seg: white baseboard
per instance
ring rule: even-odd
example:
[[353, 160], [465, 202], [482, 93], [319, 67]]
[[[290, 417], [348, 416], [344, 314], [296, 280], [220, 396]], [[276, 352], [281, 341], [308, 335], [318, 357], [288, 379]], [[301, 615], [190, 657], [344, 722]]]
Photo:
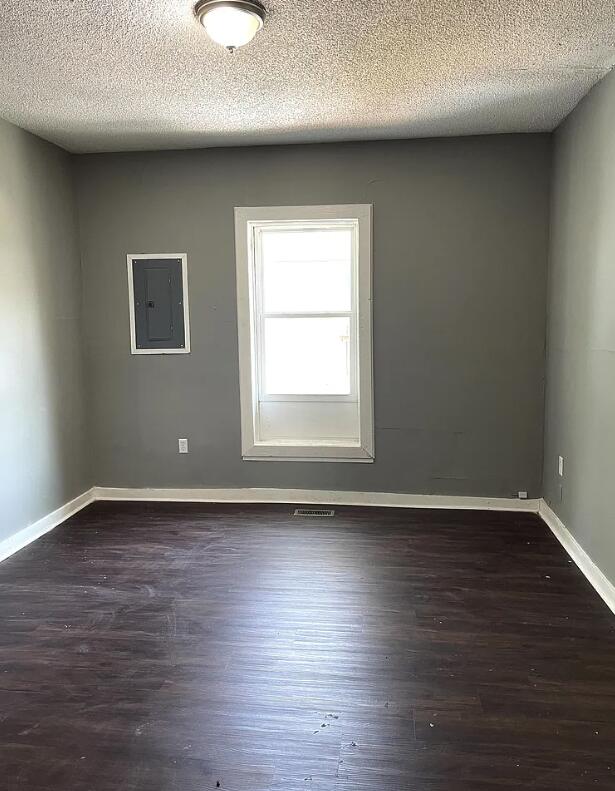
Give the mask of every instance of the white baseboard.
[[394, 493], [291, 489], [260, 489], [256, 488], [224, 489], [193, 488], [187, 489], [153, 488], [149, 489], [94, 487], [0, 543], [0, 563], [96, 500], [126, 501], [234, 503], [287, 503], [465, 510], [512, 511], [538, 513], [608, 607], [615, 613], [615, 587], [584, 550], [559, 518], [544, 500], [430, 495], [417, 495]]
[[94, 487], [95, 500], [242, 503], [290, 503], [415, 508], [510, 511], [538, 513], [539, 500], [523, 500], [511, 498], [491, 498], [458, 496], [418, 495], [394, 493], [291, 489], [226, 488], [222, 489], [195, 488], [183, 489], [157, 488], [147, 489]]
[[543, 499], [539, 504], [539, 514], [566, 551], [610, 609], [615, 615], [615, 587], [604, 574], [576, 540], [560, 519]]
[[421, 508], [538, 512], [539, 501], [498, 498], [464, 497], [431, 495], [414, 495], [395, 493], [344, 492], [323, 490], [246, 488], [240, 489], [212, 489], [204, 488], [174, 489], [164, 488], [148, 489], [93, 487], [21, 531], [0, 542], [0, 563], [96, 500], [234, 503], [290, 503]]
[[6, 559], [54, 528], [82, 509], [89, 504], [94, 501], [94, 490], [90, 489], [37, 521], [0, 542], [0, 562]]

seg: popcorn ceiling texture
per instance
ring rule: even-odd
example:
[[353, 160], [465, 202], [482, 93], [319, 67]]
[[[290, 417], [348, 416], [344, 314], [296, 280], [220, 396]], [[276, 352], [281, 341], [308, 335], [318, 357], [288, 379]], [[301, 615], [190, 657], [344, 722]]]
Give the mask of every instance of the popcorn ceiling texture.
[[251, 44], [232, 55], [210, 41], [193, 15], [193, 2], [185, 0], [2, 0], [0, 27], [0, 115], [74, 152], [460, 135], [553, 130], [615, 62], [615, 3], [609, 0], [331, 0], [265, 0], [269, 14], [264, 27]]

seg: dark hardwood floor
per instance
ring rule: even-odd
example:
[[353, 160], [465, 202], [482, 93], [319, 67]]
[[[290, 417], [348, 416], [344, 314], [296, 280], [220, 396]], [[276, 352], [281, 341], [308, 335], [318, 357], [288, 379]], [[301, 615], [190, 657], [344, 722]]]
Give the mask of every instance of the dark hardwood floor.
[[336, 508], [336, 519], [293, 519], [291, 506], [251, 506], [97, 503], [0, 566], [0, 788], [12, 791], [280, 791], [458, 791], [615, 789], [615, 620], [539, 519], [529, 514]]

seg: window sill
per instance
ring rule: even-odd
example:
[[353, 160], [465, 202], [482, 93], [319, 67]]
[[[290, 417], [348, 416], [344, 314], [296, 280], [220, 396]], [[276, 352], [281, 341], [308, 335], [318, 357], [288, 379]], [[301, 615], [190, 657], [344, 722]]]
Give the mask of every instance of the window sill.
[[294, 444], [281, 443], [279, 444], [259, 444], [243, 449], [242, 457], [244, 461], [280, 461], [358, 463], [374, 463], [374, 453], [358, 445], [329, 444], [315, 443], [298, 445]]

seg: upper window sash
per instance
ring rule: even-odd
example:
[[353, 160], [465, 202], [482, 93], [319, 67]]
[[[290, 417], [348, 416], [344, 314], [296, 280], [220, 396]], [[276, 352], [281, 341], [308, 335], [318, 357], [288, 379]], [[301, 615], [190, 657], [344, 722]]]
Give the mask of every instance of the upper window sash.
[[[289, 220], [285, 222], [254, 221], [248, 223], [251, 278], [251, 305], [253, 328], [256, 396], [259, 402], [336, 402], [357, 402], [359, 397], [358, 390], [358, 244], [359, 224], [357, 220], [343, 220], [328, 222], [315, 219], [308, 222]], [[278, 230], [288, 233], [310, 230], [351, 230], [351, 269], [350, 273], [351, 303], [350, 310], [320, 311], [312, 310], [266, 311], [263, 303], [265, 295], [264, 268], [264, 260], [262, 246], [262, 231]], [[350, 391], [344, 394], [301, 394], [267, 393], [265, 385], [265, 373], [266, 357], [264, 333], [264, 324], [266, 318], [338, 318], [338, 317], [350, 319], [349, 335]]]

